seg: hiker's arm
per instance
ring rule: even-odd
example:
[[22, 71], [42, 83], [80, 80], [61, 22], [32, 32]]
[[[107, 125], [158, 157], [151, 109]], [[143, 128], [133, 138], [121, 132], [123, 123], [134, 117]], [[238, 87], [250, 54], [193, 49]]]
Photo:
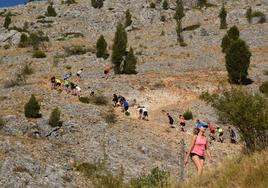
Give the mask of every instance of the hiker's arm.
[[195, 134], [192, 139], [191, 144], [189, 148], [189, 152], [188, 150], [185, 160], [185, 166], [187, 164], [190, 156], [190, 152], [191, 152], [194, 146], [196, 139], [197, 136]]

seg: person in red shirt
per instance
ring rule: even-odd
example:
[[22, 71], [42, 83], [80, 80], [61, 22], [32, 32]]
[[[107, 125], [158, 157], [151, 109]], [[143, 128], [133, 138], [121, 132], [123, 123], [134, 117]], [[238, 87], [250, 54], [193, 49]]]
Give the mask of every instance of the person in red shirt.
[[109, 73], [112, 69], [112, 67], [109, 67], [104, 69], [104, 73], [106, 80], [108, 79], [108, 75]]
[[215, 128], [211, 122], [208, 123], [208, 128], [210, 132], [209, 135], [209, 136], [211, 140], [215, 140], [216, 139], [215, 136], [215, 132], [216, 132]]
[[185, 132], [183, 131], [185, 131], [184, 128], [186, 124], [185, 125], [185, 120], [183, 116], [181, 115], [179, 115], [179, 123], [181, 127], [181, 131]]

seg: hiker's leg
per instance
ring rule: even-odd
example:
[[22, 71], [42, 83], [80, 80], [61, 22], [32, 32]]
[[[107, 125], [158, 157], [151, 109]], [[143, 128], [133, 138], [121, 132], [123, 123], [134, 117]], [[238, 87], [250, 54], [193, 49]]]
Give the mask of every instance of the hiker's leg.
[[203, 172], [204, 163], [204, 159], [200, 158], [199, 157], [200, 164], [200, 168], [198, 172], [198, 175], [201, 175]]
[[195, 155], [193, 155], [192, 158], [192, 160], [197, 170], [198, 174], [199, 175], [202, 170], [201, 167], [202, 169], [200, 161], [199, 156]]

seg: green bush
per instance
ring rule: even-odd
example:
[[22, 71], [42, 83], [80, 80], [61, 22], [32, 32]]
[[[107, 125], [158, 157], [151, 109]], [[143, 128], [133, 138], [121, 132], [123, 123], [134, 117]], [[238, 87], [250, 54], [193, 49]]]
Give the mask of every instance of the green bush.
[[244, 90], [240, 89], [232, 89], [234, 90], [224, 92], [210, 104], [217, 109], [220, 119], [221, 120], [227, 123], [229, 123], [235, 126], [239, 132], [241, 138], [245, 144], [245, 148], [249, 151], [261, 150], [268, 146], [268, 139], [267, 135], [268, 127], [268, 103], [267, 99], [262, 96], [258, 94], [253, 95]]
[[263, 83], [262, 84], [259, 88], [260, 92], [261, 92], [268, 96], [268, 81], [266, 81]]
[[268, 76], [268, 70], [264, 70], [263, 74], [264, 72], [264, 75]]
[[215, 94], [210, 95], [208, 91], [204, 92], [202, 92], [199, 97], [200, 99], [208, 103], [211, 103], [215, 101], [218, 97], [218, 95], [214, 93]]
[[1, 129], [6, 123], [2, 118], [1, 116], [0, 119], [0, 131]]
[[104, 37], [102, 34], [97, 41], [96, 48], [97, 50], [96, 55], [98, 58], [102, 58], [101, 57], [105, 59], [106, 59], [110, 56], [109, 55], [107, 51], [107, 42], [106, 42]]
[[227, 18], [227, 11], [225, 9], [224, 4], [223, 4], [221, 9], [220, 12], [219, 16], [220, 20], [220, 29], [226, 29], [227, 27], [226, 16]]
[[28, 37], [24, 32], [21, 36], [20, 41], [18, 46], [24, 48], [22, 47], [27, 47], [31, 46], [36, 50], [37, 50], [42, 42], [46, 42], [50, 40], [49, 39], [46, 35], [45, 37], [44, 34], [42, 31], [40, 31], [36, 33], [30, 33]]
[[91, 0], [91, 3], [92, 7], [96, 8], [100, 8], [99, 9], [103, 7], [103, 0]]
[[38, 15], [36, 19], [42, 19], [47, 18], [45, 16], [41, 15], [39, 15], [39, 17]]
[[193, 119], [193, 115], [191, 111], [189, 109], [185, 112], [184, 111], [183, 117], [186, 119], [184, 120], [188, 120]]
[[128, 8], [125, 14], [125, 27], [127, 27], [131, 25], [132, 23], [132, 18], [131, 20], [132, 16]]
[[97, 105], [107, 105], [108, 104], [108, 100], [107, 97], [106, 97], [102, 95], [97, 95], [99, 96], [91, 96], [90, 98], [91, 102]]
[[63, 2], [65, 3], [63, 4], [67, 4], [68, 6], [72, 4], [76, 4], [78, 3], [74, 0], [67, 0]]
[[88, 52], [89, 51], [86, 47], [77, 45], [69, 47], [67, 47], [64, 49], [67, 56], [78, 55], [82, 55]]
[[137, 58], [135, 56], [132, 48], [130, 48], [130, 50], [127, 55], [126, 58], [126, 59], [123, 66], [123, 73], [126, 74], [137, 74], [136, 68]]
[[169, 8], [168, 2], [165, 0], [164, 0], [162, 6], [164, 10], [168, 10]]
[[25, 117], [30, 118], [37, 118], [41, 117], [41, 116], [40, 112], [39, 114], [40, 106], [34, 95], [31, 95], [31, 97], [29, 101], [28, 100], [28, 104], [27, 102], [24, 107], [24, 111]]
[[7, 29], [8, 29], [10, 24], [11, 24], [11, 17], [7, 14], [5, 18], [4, 25], [3, 26]]
[[239, 30], [236, 25], [232, 26], [227, 32], [227, 34], [230, 39], [230, 40], [234, 41], [238, 39], [239, 39], [240, 34]]
[[248, 21], [248, 23], [252, 23], [252, 9], [253, 8], [249, 7], [246, 12], [246, 17]]
[[155, 188], [157, 187], [162, 188], [169, 187], [169, 179], [170, 175], [168, 172], [161, 170], [157, 167], [153, 169], [152, 169], [150, 174], [149, 174], [145, 176], [140, 176], [139, 178], [135, 178], [131, 180], [131, 187], [138, 188]]
[[150, 8], [156, 8], [156, 4], [153, 2], [150, 3]]
[[90, 103], [90, 101], [89, 97], [85, 97], [81, 96], [79, 97], [79, 101], [83, 103], [88, 103], [86, 104]]
[[50, 17], [56, 17], [57, 15], [57, 14], [54, 8], [52, 2], [47, 8], [47, 10], [45, 14], [45, 16]]
[[225, 53], [226, 53], [227, 49], [230, 47], [231, 41], [227, 34], [225, 34], [222, 40], [221, 44], [222, 52]]
[[238, 84], [244, 83], [247, 78], [249, 65], [250, 65], [250, 61], [251, 53], [245, 41], [239, 39], [231, 43], [230, 47], [227, 49], [225, 59], [226, 64], [225, 65], [228, 73], [229, 81], [229, 82], [233, 83]]
[[116, 113], [115, 115], [114, 110], [111, 110], [107, 113], [106, 113], [104, 118], [106, 123], [111, 124], [113, 124], [117, 122]]
[[10, 45], [8, 44], [6, 44], [2, 47], [7, 50], [8, 49], [10, 48]]
[[22, 70], [22, 74], [25, 75], [29, 75], [33, 74], [33, 70], [30, 66], [30, 65], [27, 64], [27, 66], [26, 64]]
[[261, 23], [265, 23], [266, 22], [266, 18], [265, 14], [259, 11], [255, 11], [251, 13], [253, 14], [250, 16], [255, 17], [259, 17], [259, 21], [257, 22]]
[[197, 7], [201, 8], [206, 7], [207, 3], [207, 0], [197, 0]]
[[34, 58], [46, 58], [47, 57], [45, 53], [46, 52], [44, 52], [40, 50], [34, 50], [32, 56]]
[[49, 121], [49, 125], [51, 125], [53, 127], [61, 126], [62, 124], [62, 122], [60, 120], [60, 115], [61, 113], [58, 107], [57, 107], [54, 109], [53, 110], [50, 115]]

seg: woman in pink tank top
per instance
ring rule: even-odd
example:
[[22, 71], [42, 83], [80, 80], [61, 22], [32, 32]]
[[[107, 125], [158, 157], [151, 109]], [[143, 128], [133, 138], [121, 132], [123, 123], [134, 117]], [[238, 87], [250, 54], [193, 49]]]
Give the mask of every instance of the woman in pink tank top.
[[207, 154], [210, 160], [211, 160], [211, 155], [209, 151], [208, 150], [208, 143], [207, 139], [204, 134], [206, 129], [207, 128], [201, 127], [197, 128], [197, 126], [194, 130], [194, 134], [189, 151], [185, 159], [185, 165], [187, 164], [190, 156], [195, 165], [199, 176], [200, 174], [201, 176], [203, 169], [205, 157], [204, 159], [205, 152]]

